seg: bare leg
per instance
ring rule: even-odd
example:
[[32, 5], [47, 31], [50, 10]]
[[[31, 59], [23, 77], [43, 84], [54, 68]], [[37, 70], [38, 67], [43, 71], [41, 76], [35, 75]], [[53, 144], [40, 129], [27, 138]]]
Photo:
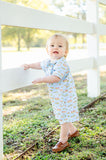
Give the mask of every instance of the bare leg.
[[53, 152], [58, 152], [63, 150], [70, 145], [69, 144], [68, 141], [67, 143], [68, 139], [72, 136], [69, 137], [68, 133], [69, 135], [69, 133], [72, 134], [77, 130], [75, 126], [74, 128], [74, 125], [72, 123], [68, 122], [61, 125], [60, 137], [59, 141], [52, 149]]
[[61, 125], [60, 137], [59, 141], [63, 143], [67, 142], [68, 138], [69, 129], [70, 127], [70, 123], [68, 122]]
[[67, 132], [71, 135], [77, 131], [77, 128], [71, 123], [73, 122], [69, 122], [69, 132]]

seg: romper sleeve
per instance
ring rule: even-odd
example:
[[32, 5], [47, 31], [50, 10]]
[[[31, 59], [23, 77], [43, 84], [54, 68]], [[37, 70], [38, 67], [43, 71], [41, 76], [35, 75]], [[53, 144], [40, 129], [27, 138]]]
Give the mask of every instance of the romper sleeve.
[[69, 67], [66, 61], [67, 60], [63, 60], [58, 62], [57, 62], [54, 67], [53, 75], [54, 75], [60, 78], [61, 79], [65, 78], [69, 73], [70, 72]]
[[46, 70], [48, 63], [49, 60], [47, 59], [45, 60], [43, 60], [40, 64], [43, 71], [46, 72]]

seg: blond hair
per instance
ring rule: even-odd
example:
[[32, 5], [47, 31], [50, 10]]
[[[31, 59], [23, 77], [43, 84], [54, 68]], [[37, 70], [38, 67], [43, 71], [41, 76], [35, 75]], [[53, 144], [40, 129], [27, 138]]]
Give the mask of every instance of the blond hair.
[[[68, 54], [69, 50], [69, 43], [67, 39], [64, 35], [60, 34], [57, 34], [57, 33], [53, 35], [47, 40], [46, 47], [47, 49], [49, 41], [53, 38], [55, 38], [60, 37], [64, 39], [66, 43], [66, 49], [67, 53]], [[67, 57], [67, 55], [66, 56], [64, 57]]]

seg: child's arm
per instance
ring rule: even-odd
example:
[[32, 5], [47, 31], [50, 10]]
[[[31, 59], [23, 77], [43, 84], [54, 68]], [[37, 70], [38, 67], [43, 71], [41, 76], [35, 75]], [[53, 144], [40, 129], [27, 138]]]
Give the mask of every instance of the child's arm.
[[[43, 77], [37, 79], [32, 82], [33, 84], [40, 83], [55, 83], [60, 81], [61, 80], [58, 76], [52, 75], [51, 76], [47, 76]], [[30, 69], [28, 68], [37, 69], [42, 69], [40, 63], [42, 62], [38, 62], [30, 64], [25, 64], [23, 65], [24, 69], [25, 70]]]
[[25, 70], [30, 69], [28, 68], [35, 69], [42, 69], [40, 63], [42, 62], [38, 62], [30, 64], [25, 64], [23, 65], [24, 69]]
[[54, 75], [50, 75], [52, 76], [48, 76], [40, 78], [37, 79], [32, 82], [33, 84], [40, 83], [55, 83], [60, 81], [61, 79], [58, 77]]

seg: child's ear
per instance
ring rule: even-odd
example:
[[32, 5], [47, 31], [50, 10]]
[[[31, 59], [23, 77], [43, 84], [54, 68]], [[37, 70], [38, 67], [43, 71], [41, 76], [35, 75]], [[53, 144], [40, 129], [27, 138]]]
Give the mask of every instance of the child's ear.
[[67, 57], [68, 51], [67, 49], [65, 52], [65, 57]]
[[48, 54], [48, 47], [46, 47], [46, 51]]
[[46, 47], [46, 51], [49, 56], [49, 54], [48, 47]]

